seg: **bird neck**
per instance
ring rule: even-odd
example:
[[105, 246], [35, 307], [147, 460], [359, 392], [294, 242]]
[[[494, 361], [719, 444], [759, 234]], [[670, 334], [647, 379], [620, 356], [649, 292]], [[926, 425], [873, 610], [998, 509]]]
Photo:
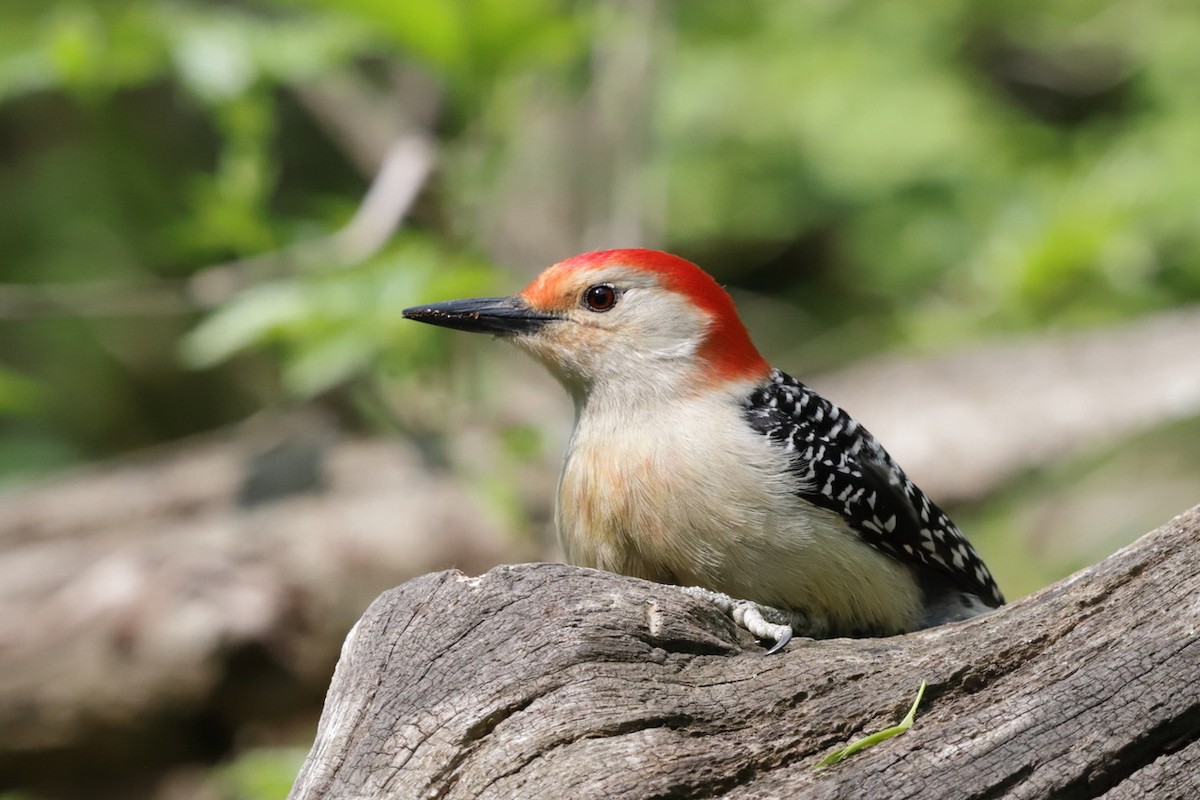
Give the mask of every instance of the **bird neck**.
[[585, 385], [566, 386], [575, 404], [577, 426], [585, 421], [593, 425], [605, 425], [617, 429], [629, 428], [634, 422], [658, 419], [663, 415], [678, 415], [681, 409], [691, 408], [699, 398], [720, 405], [738, 406], [761, 381], [757, 377], [725, 380], [718, 383], [709, 382], [706, 375], [682, 373], [675, 374], [666, 369], [657, 375], [638, 378], [627, 375], [620, 380], [598, 380]]

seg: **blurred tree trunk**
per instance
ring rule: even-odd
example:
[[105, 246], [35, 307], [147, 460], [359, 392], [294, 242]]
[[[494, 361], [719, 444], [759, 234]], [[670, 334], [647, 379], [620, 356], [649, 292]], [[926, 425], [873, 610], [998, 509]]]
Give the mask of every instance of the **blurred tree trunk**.
[[811, 381], [813, 387], [846, 408], [878, 437], [911, 477], [941, 504], [978, 500], [1024, 471], [1084, 450], [1114, 443], [1151, 427], [1200, 414], [1200, 307], [1153, 315], [1112, 327], [1006, 340], [926, 357], [875, 359]]
[[[410, 797], [470, 798], [655, 797], [924, 797], [1128, 798], [1200, 797], [1200, 571], [1200, 506], [1091, 569], [978, 620], [888, 639], [796, 641], [779, 656], [764, 657], [762, 647], [707, 605], [660, 585], [595, 571], [548, 565], [503, 566], [475, 579], [450, 571], [419, 578], [385, 594], [370, 608], [346, 641], [315, 744], [291, 794], [292, 800]], [[809, 769], [830, 750], [899, 721], [923, 679], [930, 685], [913, 728], [830, 768]]]

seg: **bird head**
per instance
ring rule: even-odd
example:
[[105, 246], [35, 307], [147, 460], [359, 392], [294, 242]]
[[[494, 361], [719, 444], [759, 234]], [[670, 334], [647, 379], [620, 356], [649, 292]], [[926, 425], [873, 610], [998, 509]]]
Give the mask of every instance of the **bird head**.
[[665, 395], [673, 388], [704, 387], [764, 378], [770, 368], [752, 343], [728, 293], [709, 275], [687, 260], [662, 252], [642, 249], [623, 249], [585, 253], [548, 267], [517, 295], [508, 297], [456, 300], [404, 309], [405, 318], [461, 330], [497, 334], [541, 360], [579, 402], [598, 390]]

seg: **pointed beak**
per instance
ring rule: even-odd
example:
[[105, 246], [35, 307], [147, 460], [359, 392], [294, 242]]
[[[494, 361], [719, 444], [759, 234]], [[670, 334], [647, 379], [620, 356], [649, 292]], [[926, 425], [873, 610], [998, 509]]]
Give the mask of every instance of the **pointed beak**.
[[439, 326], [465, 331], [498, 334], [527, 334], [535, 332], [547, 323], [561, 317], [532, 309], [523, 298], [513, 297], [466, 299], [449, 301], [404, 309], [402, 314], [405, 318]]

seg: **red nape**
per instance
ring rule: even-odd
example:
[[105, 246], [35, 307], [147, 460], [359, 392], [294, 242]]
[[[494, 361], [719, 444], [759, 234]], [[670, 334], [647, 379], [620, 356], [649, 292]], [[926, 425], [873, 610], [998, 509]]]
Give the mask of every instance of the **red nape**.
[[559, 269], [594, 269], [617, 264], [657, 274], [663, 286], [687, 297], [699, 308], [706, 312], [712, 320], [707, 337], [699, 354], [711, 367], [712, 383], [763, 377], [770, 371], [770, 366], [757, 350], [740, 318], [730, 295], [706, 272], [686, 259], [658, 250], [631, 248], [596, 251], [582, 254], [554, 265]]

